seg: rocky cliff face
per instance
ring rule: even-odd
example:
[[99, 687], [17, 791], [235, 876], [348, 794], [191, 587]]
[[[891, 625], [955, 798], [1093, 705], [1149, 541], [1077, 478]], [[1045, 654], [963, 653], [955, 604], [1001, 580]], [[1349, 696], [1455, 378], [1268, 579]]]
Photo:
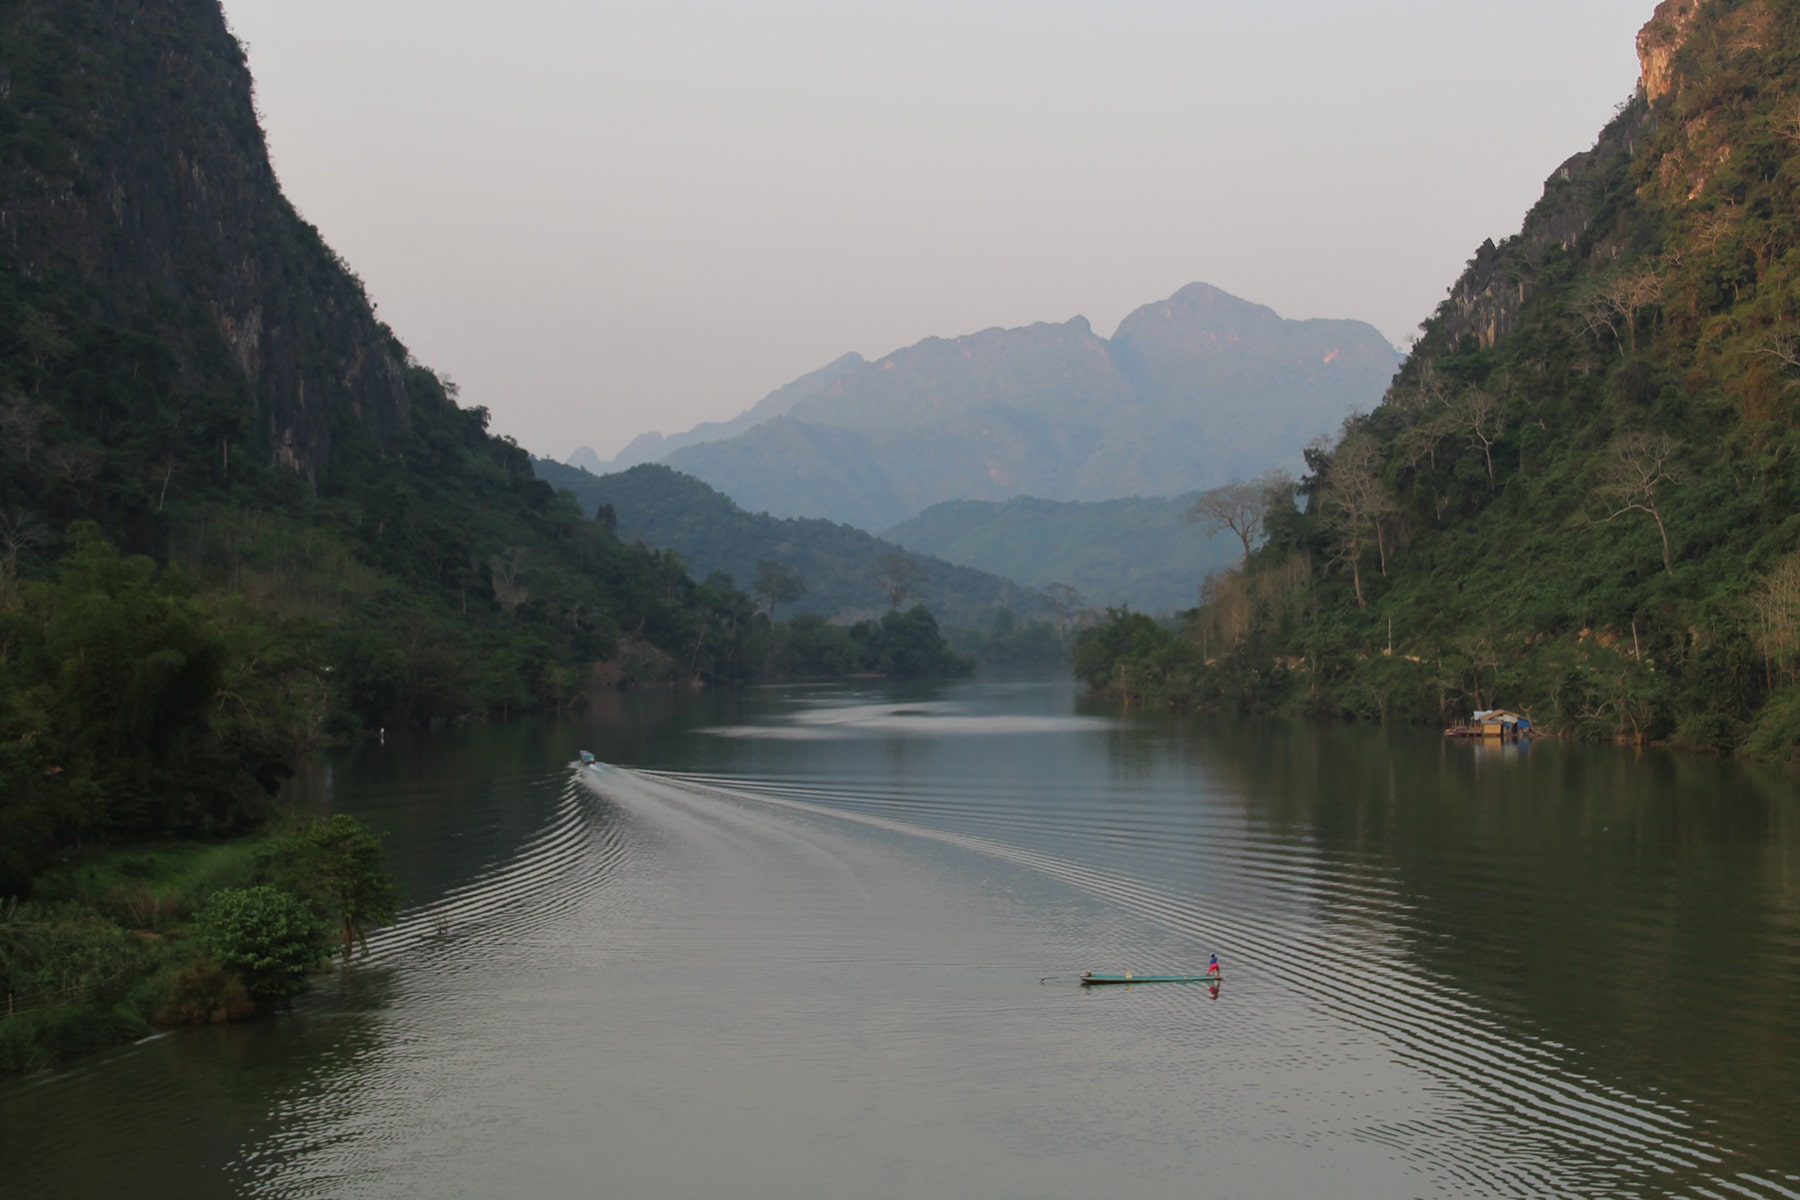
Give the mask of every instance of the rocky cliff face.
[[243, 437], [259, 454], [317, 484], [329, 468], [334, 437], [365, 432], [386, 447], [409, 428], [403, 352], [375, 315], [358, 281], [291, 208], [278, 187], [255, 115], [250, 75], [216, 0], [8, 0], [0, 8], [0, 247], [22, 276], [75, 289], [88, 307], [79, 317], [157, 337], [174, 352], [178, 388], [232, 397], [244, 414]]
[[1499, 245], [1489, 241], [1481, 247], [1439, 311], [1442, 334], [1453, 347], [1471, 337], [1478, 348], [1489, 349], [1514, 329], [1520, 310], [1535, 292], [1553, 250], [1601, 271], [1617, 261], [1625, 248], [1610, 221], [1609, 200], [1630, 184], [1639, 150], [1660, 127], [1668, 126], [1676, 133], [1675, 145], [1665, 145], [1655, 165], [1654, 184], [1669, 202], [1696, 201], [1737, 153], [1731, 132], [1743, 125], [1727, 111], [1734, 104], [1731, 81], [1683, 65], [1698, 52], [1712, 63], [1738, 61], [1764, 48], [1772, 35], [1775, 17], [1767, 0], [1663, 0], [1636, 39], [1642, 72], [1637, 94], [1601, 135], [1593, 149], [1568, 159], [1547, 182], [1542, 200], [1528, 214], [1519, 235]]
[[1632, 103], [1608, 126], [1592, 149], [1569, 158], [1546, 182], [1543, 196], [1527, 216], [1520, 233], [1502, 244], [1484, 241], [1439, 310], [1443, 333], [1452, 347], [1469, 338], [1486, 350], [1513, 331], [1521, 309], [1533, 296], [1546, 255], [1553, 250], [1563, 255], [1612, 259], [1619, 249], [1611, 240], [1589, 236], [1606, 198], [1629, 170], [1635, 149], [1648, 128], [1649, 110], [1641, 100]]
[[1662, 0], [1650, 20], [1638, 34], [1636, 46], [1641, 68], [1639, 91], [1652, 105], [1669, 94], [1674, 86], [1674, 57], [1686, 40], [1707, 0]]

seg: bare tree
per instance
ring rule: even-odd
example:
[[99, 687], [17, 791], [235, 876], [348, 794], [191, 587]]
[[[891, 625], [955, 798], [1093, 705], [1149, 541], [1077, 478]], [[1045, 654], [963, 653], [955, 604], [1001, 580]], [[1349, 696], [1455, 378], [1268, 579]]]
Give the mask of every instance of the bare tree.
[[1800, 328], [1789, 322], [1770, 331], [1751, 346], [1752, 352], [1773, 358], [1790, 370], [1800, 370]]
[[1710, 252], [1727, 236], [1733, 231], [1741, 215], [1735, 204], [1728, 204], [1722, 208], [1701, 216], [1694, 238], [1695, 243]]
[[1209, 534], [1228, 528], [1241, 539], [1245, 560], [1249, 555], [1254, 541], [1262, 533], [1265, 521], [1284, 491], [1290, 504], [1294, 486], [1293, 477], [1278, 469], [1272, 469], [1249, 481], [1234, 481], [1200, 494], [1187, 510], [1186, 520], [1209, 526]]
[[1468, 447], [1482, 451], [1492, 493], [1497, 489], [1492, 454], [1492, 450], [1503, 430], [1503, 406], [1499, 398], [1485, 389], [1472, 389], [1459, 395], [1450, 405], [1449, 416], [1454, 428], [1463, 436]]
[[496, 600], [510, 616], [529, 596], [528, 590], [522, 581], [524, 571], [526, 552], [522, 547], [511, 547], [489, 558], [492, 587]]
[[897, 610], [903, 601], [909, 597], [917, 594], [926, 576], [924, 569], [914, 560], [896, 550], [883, 555], [877, 566], [876, 583], [889, 598], [892, 609]]
[[80, 503], [85, 507], [92, 499], [93, 485], [100, 475], [104, 457], [101, 451], [90, 447], [74, 445], [61, 445], [51, 448], [47, 456], [50, 467], [75, 493]]
[[1396, 439], [1396, 445], [1410, 469], [1417, 470], [1421, 462], [1429, 462], [1431, 469], [1436, 470], [1436, 451], [1442, 443], [1456, 431], [1458, 424], [1455, 416], [1447, 407], [1430, 413], [1402, 430]]
[[1779, 109], [1776, 118], [1778, 131], [1788, 140], [1800, 143], [1800, 97], [1790, 101]]
[[49, 407], [13, 392], [0, 401], [0, 433], [5, 435], [5, 445], [19, 454], [28, 469], [31, 465], [34, 450], [41, 445], [43, 428], [54, 413]]
[[1326, 524], [1333, 534], [1334, 560], [1347, 563], [1352, 571], [1354, 591], [1359, 609], [1367, 606], [1361, 583], [1361, 562], [1372, 538], [1379, 550], [1382, 574], [1387, 574], [1385, 520], [1397, 509], [1380, 478], [1381, 448], [1372, 436], [1359, 430], [1346, 436], [1331, 456], [1329, 472], [1320, 497]]
[[1638, 271], [1615, 276], [1590, 293], [1577, 309], [1590, 334], [1598, 339], [1602, 329], [1611, 336], [1622, 358], [1627, 352], [1636, 353], [1636, 330], [1639, 317], [1644, 310], [1662, 300], [1662, 281], [1653, 267], [1646, 266]]
[[18, 560], [25, 553], [50, 541], [49, 531], [28, 511], [15, 508], [0, 509], [0, 573], [9, 578], [16, 576]]
[[1667, 435], [1629, 432], [1614, 439], [1609, 462], [1602, 470], [1597, 492], [1615, 510], [1603, 520], [1610, 522], [1629, 512], [1642, 512], [1652, 517], [1661, 537], [1665, 573], [1673, 577], [1671, 547], [1661, 509], [1661, 495], [1669, 487], [1683, 482], [1683, 475], [1673, 463], [1681, 444]]
[[1751, 597], [1759, 621], [1755, 641], [1763, 652], [1769, 685], [1793, 680], [1796, 656], [1800, 656], [1800, 550], [1783, 558], [1754, 588]]

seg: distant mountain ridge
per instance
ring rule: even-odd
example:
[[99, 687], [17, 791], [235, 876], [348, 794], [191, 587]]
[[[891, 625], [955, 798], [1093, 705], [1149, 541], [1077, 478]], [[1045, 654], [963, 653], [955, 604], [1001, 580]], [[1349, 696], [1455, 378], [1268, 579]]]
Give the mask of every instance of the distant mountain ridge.
[[1296, 459], [1302, 445], [1380, 400], [1401, 358], [1372, 326], [1352, 320], [1286, 320], [1271, 310], [1198, 282], [1128, 315], [1111, 340], [1097, 336], [1084, 318], [923, 341], [872, 362], [851, 354], [772, 394], [739, 418], [671, 437], [641, 437], [611, 465], [650, 455], [723, 491], [748, 510], [841, 520], [869, 529], [889, 528], [947, 500], [1005, 500], [1025, 495], [1055, 500], [1101, 500], [1186, 493]]
[[652, 462], [690, 445], [727, 439], [747, 431], [757, 425], [784, 415], [800, 402], [828, 388], [857, 367], [867, 364], [860, 354], [852, 352], [779, 388], [737, 417], [721, 422], [705, 422], [686, 432], [665, 436], [658, 431], [639, 435], [609, 462], [602, 462], [591, 448], [581, 447], [569, 457], [568, 464], [600, 475], [622, 471], [643, 463]]
[[1237, 565], [1242, 553], [1236, 537], [1212, 535], [1186, 518], [1196, 494], [1169, 498], [1137, 498], [1088, 502], [1061, 502], [1022, 497], [1000, 503], [985, 501], [946, 501], [881, 535], [909, 550], [1005, 576], [1039, 590], [1059, 582], [1076, 588], [1088, 607], [1127, 607], [1143, 613], [1167, 614], [1193, 608], [1199, 601], [1200, 585], [1209, 574]]
[[[643, 464], [602, 478], [552, 460], [535, 460], [539, 479], [573, 494], [586, 513], [611, 504], [619, 539], [677, 553], [698, 579], [717, 571], [730, 575], [742, 589], [752, 587], [760, 560], [776, 560], [793, 569], [807, 588], [806, 595], [782, 606], [782, 614], [813, 613], [845, 622], [880, 615], [891, 606], [877, 579], [884, 557], [900, 552], [902, 547], [855, 528], [819, 519], [781, 519], [747, 512], [708, 485], [659, 464]], [[1010, 579], [914, 551], [907, 555], [923, 570], [923, 579], [908, 603], [922, 602], [945, 624], [962, 628], [985, 628], [1000, 608], [1012, 609], [1019, 617], [1039, 617], [1046, 611], [1044, 597]]]

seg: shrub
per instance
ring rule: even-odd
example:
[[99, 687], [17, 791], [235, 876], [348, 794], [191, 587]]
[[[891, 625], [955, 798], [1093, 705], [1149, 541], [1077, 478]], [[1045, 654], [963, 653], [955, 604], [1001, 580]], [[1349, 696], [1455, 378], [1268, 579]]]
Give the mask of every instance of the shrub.
[[245, 1018], [254, 1010], [255, 1005], [243, 981], [215, 960], [205, 956], [198, 956], [169, 977], [166, 991], [153, 1019], [158, 1025], [217, 1024]]
[[304, 977], [324, 958], [325, 928], [309, 906], [296, 896], [266, 885], [251, 888], [223, 890], [214, 894], [202, 911], [200, 940], [222, 967], [237, 975], [256, 1004], [287, 1003], [304, 987]]

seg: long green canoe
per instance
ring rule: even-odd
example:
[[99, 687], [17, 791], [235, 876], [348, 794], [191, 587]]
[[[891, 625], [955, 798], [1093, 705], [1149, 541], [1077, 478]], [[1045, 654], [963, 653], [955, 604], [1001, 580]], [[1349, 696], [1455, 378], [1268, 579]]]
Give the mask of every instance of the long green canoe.
[[1084, 985], [1157, 983], [1222, 982], [1222, 974], [1213, 975], [1201, 974], [1152, 974], [1083, 972], [1079, 981]]

